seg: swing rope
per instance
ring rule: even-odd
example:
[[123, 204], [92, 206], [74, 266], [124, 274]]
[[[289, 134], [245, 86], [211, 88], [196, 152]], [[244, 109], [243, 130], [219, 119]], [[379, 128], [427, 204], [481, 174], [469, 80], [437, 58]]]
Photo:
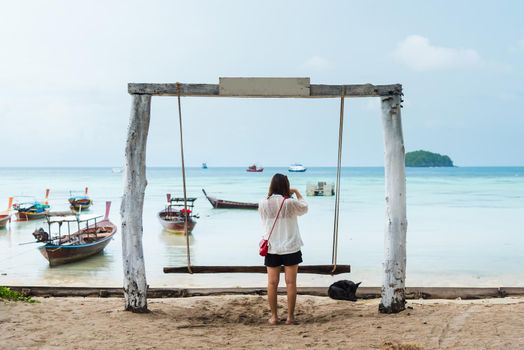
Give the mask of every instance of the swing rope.
[[337, 264], [338, 240], [339, 218], [340, 196], [340, 186], [341, 166], [342, 152], [343, 130], [344, 108], [345, 87], [343, 87], [340, 102], [340, 112], [339, 129], [338, 152], [337, 166], [336, 183], [335, 205], [334, 224], [333, 233], [332, 256], [332, 266], [333, 264], [332, 274], [334, 274], [336, 270]]
[[186, 238], [186, 246], [187, 266], [188, 272], [192, 274], [190, 250], [189, 244], [188, 225], [188, 218], [187, 195], [186, 185], [185, 168], [184, 156], [183, 139], [182, 117], [181, 106], [181, 93], [180, 84], [178, 81], [176, 84], [176, 89], [178, 101], [179, 128], [180, 134], [181, 165], [183, 186], [184, 206], [184, 234]]

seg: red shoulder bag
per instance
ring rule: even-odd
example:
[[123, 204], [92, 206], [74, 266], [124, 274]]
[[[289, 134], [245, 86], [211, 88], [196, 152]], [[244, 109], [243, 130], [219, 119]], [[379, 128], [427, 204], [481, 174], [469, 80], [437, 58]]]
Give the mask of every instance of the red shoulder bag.
[[269, 240], [271, 236], [281, 211], [286, 198], [284, 198], [281, 204], [270, 232], [267, 239], [262, 239], [259, 244], [259, 252], [260, 256], [264, 256], [265, 257], [268, 253]]

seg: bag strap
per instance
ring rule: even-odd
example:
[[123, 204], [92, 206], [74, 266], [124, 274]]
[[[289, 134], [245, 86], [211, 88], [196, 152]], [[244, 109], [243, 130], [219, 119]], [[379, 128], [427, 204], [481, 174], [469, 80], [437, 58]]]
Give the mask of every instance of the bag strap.
[[282, 202], [275, 218], [275, 220], [272, 226], [271, 230], [267, 239], [269, 242], [269, 239], [271, 236], [275, 226], [280, 213], [284, 203], [287, 198], [284, 197], [283, 201]]

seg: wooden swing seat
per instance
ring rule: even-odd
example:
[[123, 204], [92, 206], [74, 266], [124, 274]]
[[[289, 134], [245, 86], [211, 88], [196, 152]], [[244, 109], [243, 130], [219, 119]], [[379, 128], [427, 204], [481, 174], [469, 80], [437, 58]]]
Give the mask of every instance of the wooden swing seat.
[[[267, 271], [265, 266], [259, 265], [254, 266], [191, 266], [191, 272], [187, 266], [179, 267], [164, 267], [164, 273], [266, 273]], [[333, 271], [333, 265], [299, 265], [298, 273], [316, 274], [329, 275], [333, 275], [345, 273], [350, 273], [351, 269], [350, 265], [336, 265], [335, 271]], [[284, 267], [282, 267], [282, 272], [284, 271]]]

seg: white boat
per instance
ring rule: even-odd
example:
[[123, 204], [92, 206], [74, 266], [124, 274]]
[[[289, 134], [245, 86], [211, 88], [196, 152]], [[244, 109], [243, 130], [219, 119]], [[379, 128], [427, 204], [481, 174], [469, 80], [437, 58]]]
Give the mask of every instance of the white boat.
[[113, 167], [112, 170], [113, 173], [122, 173], [123, 169], [120, 167]]
[[296, 163], [291, 165], [290, 165], [288, 169], [289, 172], [304, 172], [308, 169], [301, 164]]

